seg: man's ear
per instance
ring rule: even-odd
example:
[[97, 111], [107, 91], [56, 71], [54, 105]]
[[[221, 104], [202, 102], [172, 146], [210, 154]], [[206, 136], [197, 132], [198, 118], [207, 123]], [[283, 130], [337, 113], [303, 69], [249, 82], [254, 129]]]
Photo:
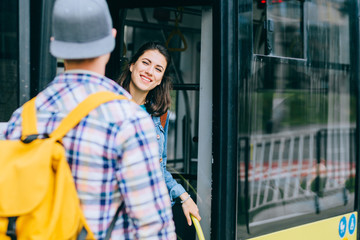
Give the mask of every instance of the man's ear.
[[114, 28], [112, 28], [112, 34], [114, 38], [115, 38], [117, 34], [117, 30]]

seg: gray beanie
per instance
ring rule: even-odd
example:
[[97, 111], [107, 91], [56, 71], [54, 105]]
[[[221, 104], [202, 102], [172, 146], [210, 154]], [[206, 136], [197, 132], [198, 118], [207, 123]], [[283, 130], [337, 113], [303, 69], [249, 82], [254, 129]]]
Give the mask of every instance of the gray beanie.
[[85, 59], [97, 57], [111, 52], [115, 46], [115, 40], [112, 34], [112, 22], [108, 7], [105, 0], [56, 0], [53, 10], [52, 22], [53, 38], [50, 44], [50, 52], [55, 57], [63, 59]]

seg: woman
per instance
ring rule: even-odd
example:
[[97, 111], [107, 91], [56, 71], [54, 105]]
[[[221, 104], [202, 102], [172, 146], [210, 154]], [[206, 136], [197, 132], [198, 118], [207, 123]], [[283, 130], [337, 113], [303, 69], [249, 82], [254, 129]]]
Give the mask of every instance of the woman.
[[160, 117], [168, 111], [171, 99], [170, 95], [171, 83], [168, 67], [170, 60], [170, 55], [166, 47], [157, 42], [147, 42], [135, 54], [118, 80], [119, 84], [129, 92], [132, 96], [134, 101], [142, 107], [151, 115], [156, 128], [158, 143], [159, 143], [160, 163], [163, 175], [169, 192], [172, 205], [174, 205], [176, 200], [180, 201], [185, 216], [190, 227], [191, 221], [190, 213], [200, 221], [201, 219], [197, 206], [190, 196], [181, 185], [176, 182], [170, 173], [166, 170], [167, 154], [167, 138], [169, 119], [167, 116], [165, 127], [161, 125]]

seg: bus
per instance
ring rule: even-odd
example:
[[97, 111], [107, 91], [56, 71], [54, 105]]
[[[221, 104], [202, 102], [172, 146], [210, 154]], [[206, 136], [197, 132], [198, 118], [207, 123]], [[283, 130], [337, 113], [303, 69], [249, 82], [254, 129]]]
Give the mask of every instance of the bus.
[[[114, 26], [117, 30], [116, 45], [106, 69], [106, 77], [116, 80], [136, 49], [146, 41], [153, 40], [164, 42], [172, 54], [171, 64], [173, 84], [168, 147], [168, 169], [191, 195], [198, 205], [202, 219], [200, 223], [206, 239], [244, 239], [263, 240], [306, 239], [343, 240], [358, 239], [359, 185], [359, 83], [359, 55], [359, 0], [351, 0], [131, 0], [107, 0]], [[63, 61], [49, 55], [49, 42], [51, 35], [51, 12], [55, 0], [0, 0], [0, 130], [4, 128], [13, 111], [46, 87], [56, 74], [64, 71]], [[173, 210], [178, 239], [197, 239], [195, 228], [187, 226], [180, 206], [176, 204]]]

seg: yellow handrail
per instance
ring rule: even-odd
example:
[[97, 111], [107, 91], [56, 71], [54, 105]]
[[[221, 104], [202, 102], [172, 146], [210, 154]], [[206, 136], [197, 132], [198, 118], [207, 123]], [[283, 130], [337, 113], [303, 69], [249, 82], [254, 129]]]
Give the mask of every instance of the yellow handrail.
[[198, 238], [200, 239], [198, 240], [205, 240], [205, 239], [201, 226], [199, 222], [194, 216], [190, 214], [192, 220], [196, 230]]

